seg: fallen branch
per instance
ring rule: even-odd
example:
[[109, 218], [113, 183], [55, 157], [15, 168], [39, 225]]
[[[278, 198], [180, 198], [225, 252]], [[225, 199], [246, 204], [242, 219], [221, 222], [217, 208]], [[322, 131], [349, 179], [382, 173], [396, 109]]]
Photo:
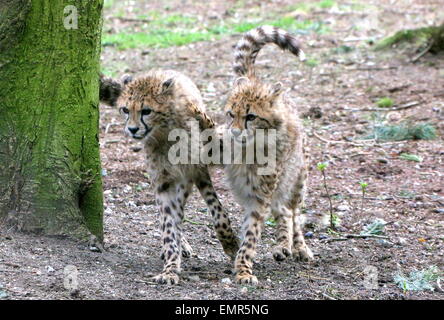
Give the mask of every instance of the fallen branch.
[[344, 237], [336, 238], [331, 238], [323, 240], [325, 242], [330, 243], [328, 242], [341, 241], [346, 241], [352, 239], [362, 239], [368, 238], [385, 239], [389, 239], [389, 237], [385, 236], [378, 235], [362, 234], [364, 235], [358, 234], [345, 234]]
[[378, 71], [385, 70], [396, 69], [399, 67], [393, 66], [385, 66], [383, 67], [363, 67], [349, 68], [345, 68], [345, 70], [350, 71]]
[[321, 141], [330, 144], [347, 144], [355, 146], [371, 146], [367, 144], [366, 144], [350, 142], [351, 141], [339, 141], [329, 140], [322, 137], [317, 134], [316, 132], [312, 131], [313, 136], [314, 136]]

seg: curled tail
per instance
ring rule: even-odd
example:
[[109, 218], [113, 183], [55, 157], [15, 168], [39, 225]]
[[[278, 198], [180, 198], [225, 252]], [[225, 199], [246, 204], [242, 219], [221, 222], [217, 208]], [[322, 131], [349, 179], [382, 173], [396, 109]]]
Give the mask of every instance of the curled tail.
[[258, 53], [262, 47], [268, 43], [274, 43], [284, 50], [288, 50], [295, 55], [299, 57], [302, 62], [305, 58], [305, 55], [295, 37], [284, 30], [273, 26], [262, 26], [248, 31], [236, 45], [234, 54], [235, 58], [234, 65], [233, 67], [236, 75], [251, 78], [255, 78], [254, 63]]

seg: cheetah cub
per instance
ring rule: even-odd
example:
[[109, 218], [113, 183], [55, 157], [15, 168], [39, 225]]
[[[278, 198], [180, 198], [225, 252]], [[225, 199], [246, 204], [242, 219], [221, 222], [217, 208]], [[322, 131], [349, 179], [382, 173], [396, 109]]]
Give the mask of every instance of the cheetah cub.
[[[277, 223], [276, 244], [272, 252], [275, 260], [281, 261], [292, 254], [297, 258], [304, 261], [313, 260], [313, 255], [305, 242], [297, 214], [303, 201], [307, 175], [307, 171], [304, 150], [304, 133], [294, 105], [290, 99], [283, 93], [283, 87], [281, 83], [270, 85], [262, 83], [255, 75], [254, 64], [258, 52], [266, 43], [273, 43], [303, 59], [303, 54], [295, 38], [284, 30], [269, 26], [264, 26], [248, 31], [235, 47], [235, 57], [234, 70], [238, 78], [234, 81], [234, 86], [225, 107], [228, 121], [227, 125], [232, 140], [242, 146], [245, 155], [249, 146], [257, 145], [249, 150], [255, 153], [253, 162], [227, 165], [225, 170], [232, 189], [245, 211], [245, 217], [242, 230], [242, 241], [235, 260], [236, 282], [241, 283], [258, 283], [257, 279], [252, 273], [253, 259], [256, 253], [256, 248], [264, 221], [271, 212]], [[258, 129], [262, 129], [269, 142], [265, 144], [264, 150], [275, 150], [275, 166], [266, 174], [260, 174], [258, 170], [265, 166], [256, 161], [257, 155]], [[271, 139], [272, 132], [276, 133], [274, 143]]]
[[163, 271], [153, 279], [158, 283], [177, 284], [179, 279], [181, 256], [191, 256], [191, 248], [183, 236], [181, 224], [184, 218], [184, 205], [194, 186], [199, 190], [211, 213], [217, 237], [221, 243], [226, 254], [234, 259], [236, 253], [238, 249], [238, 241], [231, 227], [229, 217], [223, 209], [213, 187], [207, 166], [203, 164], [171, 164], [168, 155], [171, 147], [177, 141], [169, 141], [169, 133], [174, 129], [182, 129], [190, 140], [194, 137], [191, 135], [190, 120], [198, 121], [200, 131], [213, 128], [215, 123], [205, 114], [204, 105], [199, 91], [193, 82], [183, 74], [173, 71], [162, 71], [158, 70], [149, 72], [144, 76], [136, 79], [126, 78], [121, 82], [100, 76], [100, 100], [105, 104], [118, 106], [126, 121], [125, 132], [135, 139], [143, 140], [149, 174], [155, 191], [156, 202], [161, 215], [160, 223], [162, 232], [162, 244], [161, 257], [164, 261]]

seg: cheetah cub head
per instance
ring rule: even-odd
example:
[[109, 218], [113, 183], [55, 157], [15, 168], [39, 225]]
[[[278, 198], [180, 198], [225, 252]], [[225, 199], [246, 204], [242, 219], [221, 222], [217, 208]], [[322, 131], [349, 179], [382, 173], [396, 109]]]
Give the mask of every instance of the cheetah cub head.
[[118, 107], [120, 112], [125, 120], [125, 133], [135, 139], [140, 140], [153, 136], [157, 136], [167, 129], [170, 121], [171, 104], [170, 102], [174, 85], [174, 78], [167, 77], [165, 73], [159, 72], [150, 72], [146, 76], [135, 79], [129, 76], [123, 76], [120, 82], [108, 79], [101, 79], [100, 100], [109, 105]]
[[257, 133], [258, 129], [262, 129], [265, 135], [271, 129], [279, 130], [282, 123], [281, 97], [282, 89], [282, 84], [279, 82], [273, 85], [264, 84], [254, 79], [250, 79], [246, 77], [240, 77], [235, 81], [233, 90], [229, 98], [225, 107], [225, 111], [228, 119], [227, 124], [229, 133], [234, 141], [245, 146], [253, 143], [258, 136]]

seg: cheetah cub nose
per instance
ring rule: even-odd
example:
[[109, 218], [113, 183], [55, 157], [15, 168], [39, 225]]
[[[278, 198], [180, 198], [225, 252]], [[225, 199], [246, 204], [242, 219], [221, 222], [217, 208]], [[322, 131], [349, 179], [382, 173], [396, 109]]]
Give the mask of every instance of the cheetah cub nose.
[[127, 129], [133, 134], [134, 134], [140, 129], [137, 127], [132, 127]]

